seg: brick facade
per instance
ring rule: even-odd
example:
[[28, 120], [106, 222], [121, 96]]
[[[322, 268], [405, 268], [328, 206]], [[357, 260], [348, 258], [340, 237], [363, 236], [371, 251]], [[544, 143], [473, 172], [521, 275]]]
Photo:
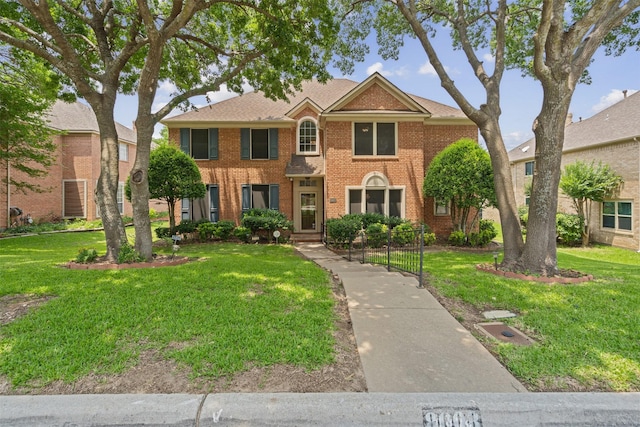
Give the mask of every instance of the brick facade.
[[[316, 193], [322, 199], [316, 204], [321, 211], [318, 221], [339, 217], [349, 212], [349, 189], [356, 191], [367, 188], [367, 180], [374, 176], [376, 185], [371, 189], [401, 190], [403, 217], [415, 221], [425, 221], [437, 234], [448, 234], [452, 228], [450, 216], [436, 216], [433, 199], [423, 197], [422, 185], [426, 170], [432, 158], [446, 146], [461, 138], [478, 139], [477, 127], [464, 117], [457, 117], [440, 120], [431, 120], [428, 114], [387, 86], [374, 82], [353, 95], [353, 91], [349, 94], [351, 98], [331, 110], [319, 111], [306, 99], [293, 109], [291, 115], [275, 123], [261, 118], [236, 124], [216, 121], [216, 117], [225, 116], [231, 111], [240, 110], [241, 100], [231, 104], [228, 111], [221, 102], [214, 110], [203, 111], [201, 118], [194, 112], [166, 120], [170, 140], [180, 145], [181, 129], [217, 128], [218, 159], [212, 160], [195, 160], [201, 172], [204, 184], [218, 185], [219, 197], [219, 219], [240, 222], [242, 210], [242, 185], [247, 184], [279, 184], [279, 209], [295, 222], [299, 231], [299, 196], [306, 192]], [[318, 153], [311, 156], [323, 160], [324, 172], [311, 176], [287, 175], [288, 164], [297, 153], [298, 122], [305, 117], [314, 119], [318, 127]], [[354, 123], [394, 123], [398, 149], [394, 155], [354, 155]], [[241, 160], [241, 128], [266, 128], [278, 127], [278, 160]], [[301, 188], [306, 178], [318, 181], [318, 187]], [[259, 112], [258, 117], [279, 117], [275, 112]]]

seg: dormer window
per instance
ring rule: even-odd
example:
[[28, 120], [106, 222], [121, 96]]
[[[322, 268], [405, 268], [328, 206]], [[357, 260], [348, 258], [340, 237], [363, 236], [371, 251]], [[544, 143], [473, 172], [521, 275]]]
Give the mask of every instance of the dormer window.
[[298, 123], [298, 141], [297, 154], [305, 155], [306, 154], [318, 154], [318, 131], [315, 119], [305, 117]]

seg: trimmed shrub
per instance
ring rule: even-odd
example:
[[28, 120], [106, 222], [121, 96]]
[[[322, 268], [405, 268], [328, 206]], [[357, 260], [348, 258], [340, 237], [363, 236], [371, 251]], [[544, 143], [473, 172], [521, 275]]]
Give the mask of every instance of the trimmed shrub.
[[448, 239], [448, 243], [454, 246], [462, 246], [466, 245], [467, 241], [467, 237], [463, 231], [457, 230], [459, 231], [453, 231], [450, 235]]
[[468, 237], [468, 241], [471, 246], [485, 246], [493, 240], [497, 236], [497, 232], [494, 225], [493, 221], [489, 220], [480, 220], [479, 225], [479, 229], [478, 233], [470, 233]]
[[200, 224], [208, 223], [209, 221], [205, 219], [195, 221], [191, 220], [182, 220], [176, 228], [176, 234], [187, 234], [196, 232]]
[[245, 243], [247, 243], [251, 241], [251, 230], [246, 227], [241, 226], [237, 227], [233, 230], [233, 234], [236, 238]]
[[235, 222], [228, 220], [222, 220], [215, 223], [214, 236], [218, 239], [225, 241], [230, 239], [235, 227]]
[[282, 212], [270, 209], [251, 209], [244, 214], [241, 223], [242, 226], [251, 230], [252, 234], [257, 234], [261, 231], [272, 232], [276, 230], [293, 230], [293, 222], [286, 217]]
[[371, 247], [377, 248], [381, 247], [388, 242], [388, 227], [386, 224], [378, 223], [372, 223], [366, 228], [367, 244]]
[[580, 215], [573, 214], [556, 213], [556, 224], [557, 238], [560, 243], [571, 246], [580, 245], [582, 242], [582, 232], [584, 225], [584, 220]]
[[354, 240], [358, 232], [361, 230], [362, 226], [361, 221], [351, 215], [346, 215], [340, 218], [334, 218], [326, 220], [326, 225], [327, 235], [330, 241], [337, 244], [348, 245]]
[[160, 239], [167, 238], [171, 237], [171, 231], [169, 227], [159, 227], [155, 229], [156, 236]]
[[199, 240], [204, 241], [213, 239], [216, 226], [214, 223], [208, 222], [206, 223], [202, 223], [197, 226], [197, 231], [199, 236]]
[[391, 239], [394, 244], [401, 246], [406, 246], [412, 243], [417, 240], [415, 235], [420, 232], [417, 231], [411, 223], [407, 222], [402, 223], [397, 225], [392, 229], [391, 235]]
[[425, 228], [424, 240], [424, 244], [425, 246], [429, 246], [435, 244], [437, 239], [435, 233], [431, 232], [427, 233]]

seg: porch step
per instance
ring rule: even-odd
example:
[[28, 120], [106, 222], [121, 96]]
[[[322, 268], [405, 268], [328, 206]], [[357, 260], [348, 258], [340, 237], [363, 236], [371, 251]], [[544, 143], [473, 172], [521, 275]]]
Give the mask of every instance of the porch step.
[[291, 240], [293, 243], [302, 242], [321, 242], [322, 238], [321, 233], [293, 233], [291, 236]]

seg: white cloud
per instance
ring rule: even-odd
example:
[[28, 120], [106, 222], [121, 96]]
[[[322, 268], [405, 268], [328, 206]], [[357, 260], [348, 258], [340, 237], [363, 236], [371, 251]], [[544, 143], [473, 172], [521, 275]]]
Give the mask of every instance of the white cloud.
[[[216, 92], [208, 92], [207, 95], [210, 104], [214, 104], [234, 97], [238, 95], [234, 92], [229, 91], [227, 86], [223, 84], [220, 86], [220, 90]], [[253, 91], [253, 89], [248, 83], [243, 83], [242, 88], [245, 94], [247, 92]]]
[[162, 80], [158, 86], [158, 92], [162, 95], [169, 95], [177, 91], [177, 87], [171, 82], [166, 80]]
[[495, 57], [489, 53], [485, 53], [483, 56], [484, 61], [491, 63], [494, 63], [495, 61]]
[[[622, 90], [616, 89], [612, 89], [608, 94], [600, 98], [600, 101], [590, 108], [595, 113], [596, 113], [605, 109], [618, 102], [624, 98], [624, 94]], [[634, 90], [628, 90], [627, 95], [628, 96], [638, 91]]]
[[[437, 73], [435, 69], [431, 63], [427, 61], [426, 63], [425, 63], [419, 68], [418, 73], [422, 75], [437, 77]], [[450, 74], [459, 74], [459, 72], [458, 71], [447, 66], [444, 66], [445, 71]]]
[[366, 71], [368, 76], [376, 72], [377, 72], [386, 77], [395, 76], [408, 76], [409, 72], [406, 66], [401, 67], [393, 70], [388, 70], [384, 69], [384, 64], [377, 62], [372, 65], [368, 67]]
[[436, 76], [437, 74], [434, 68], [429, 61], [425, 63], [419, 69], [418, 73], [424, 75]]

